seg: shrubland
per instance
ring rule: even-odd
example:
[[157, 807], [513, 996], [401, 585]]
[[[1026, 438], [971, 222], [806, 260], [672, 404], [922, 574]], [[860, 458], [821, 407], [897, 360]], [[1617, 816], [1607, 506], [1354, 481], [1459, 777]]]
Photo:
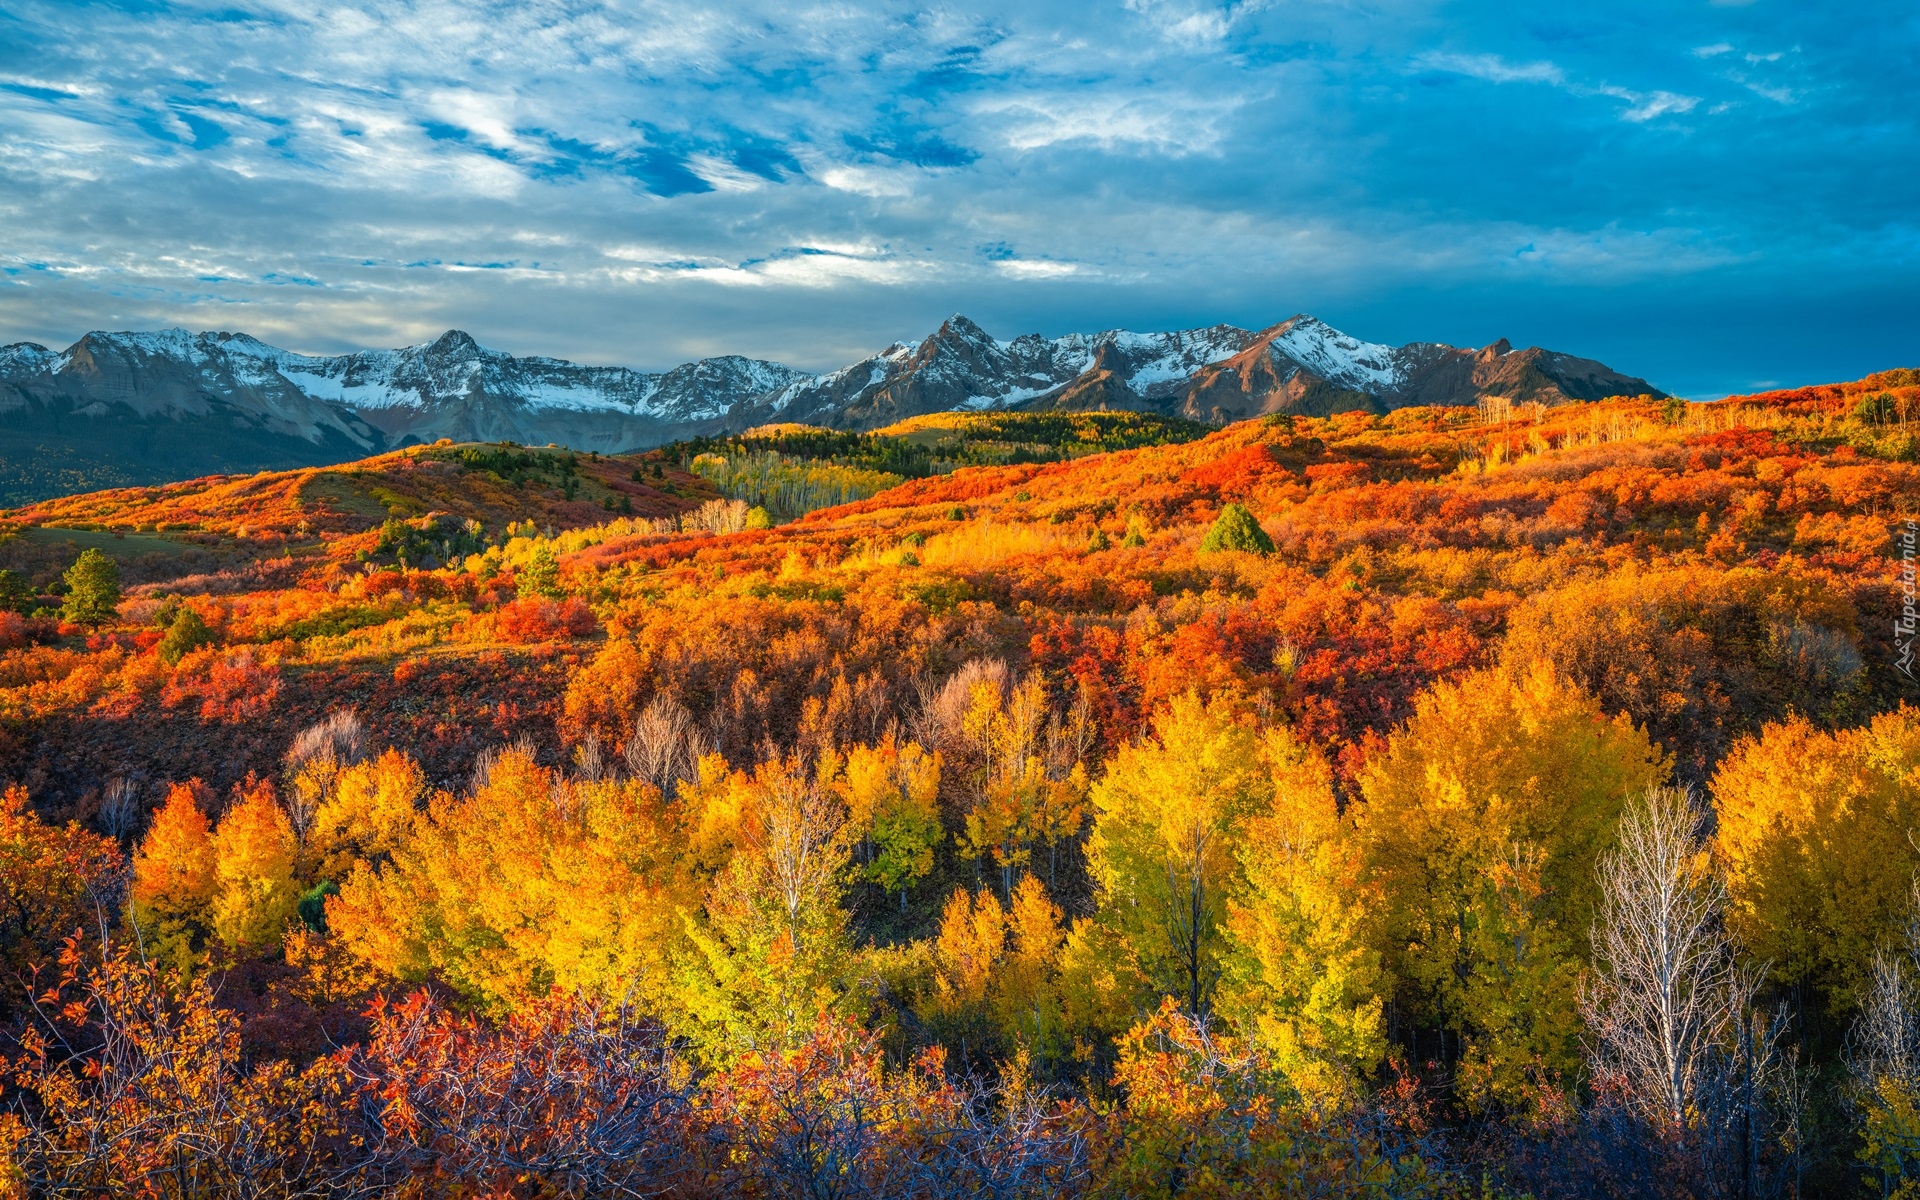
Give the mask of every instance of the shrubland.
[[1063, 414], [942, 419], [969, 445], [1031, 443], [1054, 459], [907, 471], [860, 436], [791, 429], [613, 459], [510, 446], [424, 446], [354, 465], [72, 497], [6, 513], [7, 611], [0, 614], [0, 911], [10, 1187], [37, 1195], [1307, 1196], [1904, 1194], [1920, 1171], [1919, 726], [1900, 621], [1920, 376], [1894, 371], [1852, 383], [1696, 405], [1645, 400], [1252, 420], [1188, 440]]

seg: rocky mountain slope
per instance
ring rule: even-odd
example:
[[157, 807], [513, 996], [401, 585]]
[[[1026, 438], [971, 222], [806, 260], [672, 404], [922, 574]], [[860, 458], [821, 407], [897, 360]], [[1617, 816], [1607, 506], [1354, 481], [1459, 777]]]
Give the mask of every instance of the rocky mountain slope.
[[1503, 340], [1478, 351], [1427, 342], [1394, 347], [1362, 342], [1304, 314], [1257, 333], [1229, 326], [1146, 334], [1123, 331], [998, 340], [959, 315], [916, 345], [900, 343], [840, 370], [816, 376], [770, 362], [726, 355], [651, 373], [490, 351], [457, 329], [421, 346], [314, 357], [276, 348], [240, 332], [90, 333], [64, 352], [25, 342], [0, 349], [0, 504], [104, 486], [160, 482], [205, 474], [330, 464], [401, 445], [439, 439], [551, 443], [615, 453], [778, 420], [863, 430], [929, 412], [1021, 408], [1151, 410], [1215, 423], [1286, 410], [1314, 416], [1347, 409], [1471, 403], [1484, 394], [1548, 402], [1662, 392], [1596, 362], [1536, 348], [1515, 351]]
[[916, 346], [899, 344], [839, 371], [798, 382], [733, 414], [735, 424], [777, 419], [860, 429], [934, 411], [1025, 407], [1150, 409], [1191, 419], [1224, 422], [1275, 412], [1321, 415], [1353, 409], [1384, 411], [1408, 406], [1470, 404], [1486, 394], [1550, 404], [1620, 395], [1665, 395], [1646, 381], [1616, 372], [1598, 362], [1537, 348], [1515, 351], [1504, 339], [1478, 351], [1429, 342], [1393, 347], [1359, 341], [1310, 316], [1300, 315], [1257, 333], [1228, 326], [1155, 334], [1115, 331], [1050, 339], [1029, 335], [1001, 343], [960, 315]]

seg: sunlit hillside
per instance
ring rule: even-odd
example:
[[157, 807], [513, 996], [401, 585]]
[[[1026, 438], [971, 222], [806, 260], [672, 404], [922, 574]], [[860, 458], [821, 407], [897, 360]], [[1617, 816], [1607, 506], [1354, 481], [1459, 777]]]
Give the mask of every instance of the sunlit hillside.
[[[343, 466], [87, 494], [9, 511], [0, 550], [0, 756], [16, 843], [66, 837], [60, 887], [27, 897], [10, 961], [46, 960], [90, 887], [130, 860], [128, 922], [174, 980], [226, 980], [176, 1003], [217, 1005], [252, 1061], [283, 1061], [303, 1105], [361, 1070], [451, 1121], [446, 1078], [408, 1075], [426, 1055], [567, 1053], [605, 1087], [602, 1037], [679, 1064], [647, 1077], [651, 1146], [709, 1147], [698, 1186], [650, 1158], [646, 1185], [725, 1195], [715, 1141], [771, 1136], [780, 1103], [846, 1116], [827, 1079], [850, 1071], [890, 1113], [869, 1135], [911, 1141], [916, 1121], [1000, 1120], [968, 1154], [1031, 1156], [1037, 1194], [1228, 1195], [1170, 1187], [1155, 1155], [1190, 1153], [1259, 1194], [1464, 1195], [1496, 1171], [1513, 1196], [1608, 1175], [1625, 1152], [1584, 1115], [1640, 1087], [1605, 1039], [1630, 1039], [1628, 952], [1604, 940], [1638, 885], [1617, 846], [1664, 835], [1714, 932], [1716, 1020], [1790, 1020], [1740, 1063], [1782, 1088], [1795, 1054], [1821, 1100], [1784, 1123], [1782, 1100], [1742, 1100], [1751, 1169], [1844, 1178], [1851, 1160], [1805, 1153], [1812, 1121], [1838, 1146], [1874, 1145], [1841, 1050], [1874, 998], [1920, 862], [1920, 724], [1901, 631], [1901, 532], [1920, 489], [1920, 371], [1700, 405], [1650, 399], [1269, 418], [1203, 433], [1106, 414], [923, 418], [870, 436], [784, 426], [622, 458], [496, 445], [429, 445]], [[1669, 1160], [1710, 1174], [1725, 1146], [1700, 1133]], [[931, 450], [887, 468], [888, 440]]]

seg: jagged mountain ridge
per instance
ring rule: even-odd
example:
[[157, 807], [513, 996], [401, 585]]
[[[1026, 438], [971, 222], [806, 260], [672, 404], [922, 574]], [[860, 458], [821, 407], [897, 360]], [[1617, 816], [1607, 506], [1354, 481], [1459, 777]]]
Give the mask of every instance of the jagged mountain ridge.
[[918, 344], [899, 343], [838, 371], [814, 375], [762, 360], [724, 355], [653, 373], [488, 350], [457, 329], [420, 345], [331, 356], [301, 355], [231, 332], [90, 333], [62, 353], [28, 342], [0, 348], [0, 502], [40, 498], [66, 487], [47, 463], [69, 457], [93, 484], [162, 482], [201, 474], [328, 464], [415, 442], [442, 439], [563, 444], [612, 454], [777, 420], [862, 430], [928, 412], [1023, 408], [1143, 408], [1215, 423], [1284, 410], [1308, 414], [1471, 402], [1484, 393], [1549, 402], [1662, 392], [1599, 363], [1537, 348], [1515, 351], [1503, 340], [1476, 352], [1433, 342], [1394, 347], [1362, 342], [1303, 314], [1259, 332], [1229, 326], [1146, 334], [1118, 330], [1050, 338], [1031, 333], [1002, 343], [958, 314]]
[[1622, 374], [1597, 362], [1535, 347], [1515, 352], [1505, 338], [1476, 352], [1436, 342], [1396, 347], [1362, 342], [1304, 313], [1258, 333], [1229, 326], [1155, 334], [1115, 331], [1050, 339], [1031, 334], [1002, 343], [960, 315], [915, 347], [899, 344], [837, 372], [798, 382], [733, 414], [732, 425], [778, 419], [862, 429], [929, 412], [1023, 407], [1149, 409], [1219, 423], [1280, 411], [1317, 415], [1356, 409], [1383, 411], [1419, 405], [1472, 403], [1484, 394], [1549, 403], [1662, 393], [1644, 380]]

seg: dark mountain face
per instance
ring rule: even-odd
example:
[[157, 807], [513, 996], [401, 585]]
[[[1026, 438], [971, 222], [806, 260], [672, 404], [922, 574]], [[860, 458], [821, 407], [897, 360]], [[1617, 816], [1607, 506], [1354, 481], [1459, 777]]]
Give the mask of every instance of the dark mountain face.
[[1485, 394], [1555, 403], [1624, 394], [1661, 394], [1649, 384], [1595, 362], [1537, 348], [1515, 351], [1503, 340], [1476, 352], [1432, 342], [1392, 347], [1361, 342], [1303, 314], [1257, 333], [1228, 326], [1150, 334], [1121, 331], [999, 341], [957, 314], [916, 346], [901, 343], [835, 372], [814, 376], [770, 362], [725, 355], [651, 373], [491, 351], [456, 329], [420, 346], [313, 357], [278, 349], [242, 333], [90, 333], [63, 353], [26, 343], [0, 348], [0, 503], [16, 503], [79, 489], [339, 462], [397, 446], [440, 439], [556, 443], [615, 454], [698, 434], [783, 420], [865, 430], [924, 413], [1010, 409], [1151, 409], [1219, 423], [1278, 411], [1310, 415], [1434, 404], [1469, 404]]

